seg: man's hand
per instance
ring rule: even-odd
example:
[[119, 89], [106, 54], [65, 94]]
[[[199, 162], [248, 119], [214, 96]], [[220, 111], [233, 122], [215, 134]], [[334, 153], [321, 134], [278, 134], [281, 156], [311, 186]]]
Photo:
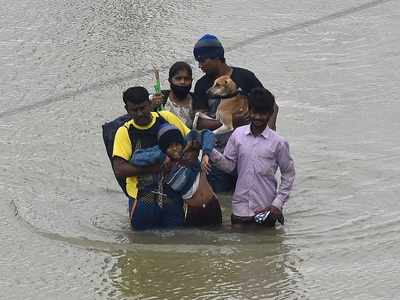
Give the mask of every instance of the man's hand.
[[278, 208], [274, 206], [271, 206], [271, 207], [270, 211], [273, 216], [283, 225], [284, 225], [284, 217], [281, 210]]
[[270, 206], [272, 207], [266, 207], [266, 208], [255, 211], [255, 214], [261, 213], [263, 212], [270, 211], [270, 214], [276, 219], [283, 225], [284, 225], [284, 218], [281, 210], [278, 208], [274, 206]]
[[152, 95], [151, 101], [151, 105], [152, 109], [156, 109], [158, 107], [163, 104], [164, 100], [164, 98], [163, 94], [159, 93], [157, 94]]
[[280, 209], [274, 206], [271, 206], [270, 210], [271, 214], [277, 218], [278, 218], [278, 216], [282, 215], [282, 213]]
[[125, 177], [138, 176], [146, 174], [151, 174], [160, 172], [160, 164], [153, 165], [144, 167], [141, 167], [130, 164], [129, 162], [122, 158], [118, 157], [113, 157], [113, 167], [116, 177]]
[[256, 210], [255, 213], [256, 214], [264, 212], [269, 211], [271, 207], [267, 207], [263, 209]]

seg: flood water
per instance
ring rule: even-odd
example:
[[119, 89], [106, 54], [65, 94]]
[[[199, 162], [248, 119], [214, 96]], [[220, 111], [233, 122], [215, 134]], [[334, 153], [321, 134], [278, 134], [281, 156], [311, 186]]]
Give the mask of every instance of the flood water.
[[[0, 299], [396, 299], [400, 290], [400, 234], [400, 118], [400, 2], [395, 0], [303, 1], [210, 1], [206, 0], [170, 1], [107, 0], [67, 1], [0, 0], [0, 151]], [[177, 60], [186, 60], [193, 64], [195, 78], [202, 76], [192, 58], [192, 46], [205, 32], [219, 36], [225, 47], [228, 64], [248, 68], [275, 94], [280, 107], [277, 129], [289, 141], [297, 170], [295, 186], [287, 206], [285, 227], [259, 232], [231, 232], [229, 228], [230, 205], [228, 196], [221, 196], [225, 227], [219, 230], [186, 230], [131, 232], [128, 222], [127, 201], [114, 180], [101, 138], [101, 124], [123, 113], [121, 91], [132, 85], [152, 86], [152, 63], [161, 67], [162, 86], [167, 87], [167, 68]]]

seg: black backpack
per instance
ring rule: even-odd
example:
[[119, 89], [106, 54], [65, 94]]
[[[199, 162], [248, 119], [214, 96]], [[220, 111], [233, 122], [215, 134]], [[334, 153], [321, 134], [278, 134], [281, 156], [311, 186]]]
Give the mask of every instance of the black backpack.
[[[123, 126], [126, 122], [130, 120], [132, 118], [127, 114], [122, 116], [121, 116], [109, 122], [104, 123], [102, 126], [102, 131], [103, 139], [110, 162], [114, 172], [112, 157], [114, 141], [115, 136], [117, 131], [119, 127]], [[119, 177], [115, 176], [115, 177], [119, 185], [125, 194], [127, 195], [126, 188], [126, 181], [125, 177]], [[114, 174], [115, 175], [115, 171]]]

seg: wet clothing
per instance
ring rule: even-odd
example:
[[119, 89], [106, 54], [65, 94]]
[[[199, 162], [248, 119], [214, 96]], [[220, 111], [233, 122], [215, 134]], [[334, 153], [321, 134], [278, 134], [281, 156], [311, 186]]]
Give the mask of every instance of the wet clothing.
[[[145, 174], [138, 176], [126, 177], [126, 192], [128, 196], [128, 201], [131, 225], [134, 229], [139, 230], [158, 228], [176, 227], [184, 224], [184, 214], [182, 201], [178, 198], [168, 199], [164, 193], [162, 175], [157, 174]], [[174, 125], [184, 136], [190, 131], [178, 117], [167, 111], [151, 113], [151, 122], [146, 126], [139, 126], [133, 120], [129, 120], [117, 130], [114, 141], [113, 152], [113, 157], [119, 157], [129, 162], [132, 158], [133, 151], [142, 151], [153, 148], [158, 142], [158, 133], [160, 129], [166, 122]]]
[[[163, 162], [166, 156], [161, 150], [159, 145], [155, 144], [157, 145], [151, 147], [145, 148], [136, 149], [132, 155], [131, 163], [138, 166], [148, 166], [159, 163]], [[215, 143], [214, 134], [209, 130], [204, 130], [200, 131], [194, 130], [190, 130], [185, 137], [185, 143], [195, 140], [198, 141], [201, 146], [201, 150], [206, 154], [210, 155], [214, 147]]]
[[129, 215], [132, 228], [139, 230], [162, 228], [171, 228], [181, 226], [183, 226], [185, 218], [182, 203], [174, 201], [165, 202], [163, 206], [161, 206], [155, 201], [149, 200], [138, 196], [138, 199], [129, 198], [128, 201], [129, 211]]
[[274, 227], [277, 220], [277, 219], [271, 216], [268, 217], [264, 222], [260, 223], [256, 222], [254, 216], [248, 217], [243, 217], [232, 214], [231, 217], [231, 224], [235, 224], [252, 225], [265, 226], [270, 227]]
[[[132, 120], [127, 121], [125, 124], [118, 129], [115, 136], [113, 152], [113, 157], [119, 157], [129, 162], [135, 149], [144, 148], [149, 148], [157, 145], [157, 132], [156, 127], [161, 125], [160, 116], [167, 122], [178, 128], [184, 136], [190, 131], [178, 117], [171, 113], [166, 111], [164, 111], [157, 113], [152, 111], [152, 119], [148, 126], [139, 126]], [[137, 187], [138, 180], [137, 176], [134, 176], [126, 178], [126, 187], [127, 193], [131, 198], [136, 198], [138, 190], [138, 185]], [[141, 140], [140, 144], [135, 144], [135, 139], [140, 136], [142, 141], [145, 136], [149, 137], [149, 141], [143, 146]]]
[[[197, 159], [192, 165], [188, 166], [175, 165], [169, 173], [165, 175], [165, 193], [168, 200], [175, 199], [175, 203], [187, 203], [186, 225], [191, 226], [213, 226], [222, 224], [222, 215], [220, 206], [217, 198], [206, 178], [206, 175], [201, 172], [200, 161]], [[160, 149], [158, 145], [150, 148], [136, 150], [133, 155], [131, 162], [133, 165], [142, 166], [152, 165], [161, 161], [165, 158], [165, 154]], [[200, 132], [193, 130], [186, 135], [186, 141], [197, 140], [202, 146], [202, 152], [210, 154], [214, 146], [214, 134], [209, 130], [204, 130]]]
[[[254, 136], [250, 129], [250, 124], [236, 128], [229, 140], [226, 146], [223, 154], [213, 149], [210, 158], [218, 167], [226, 171], [231, 172], [236, 169], [238, 174], [238, 177], [232, 201], [232, 213], [237, 216], [242, 217], [253, 217], [256, 211], [260, 211], [272, 205], [281, 210], [288, 199], [295, 177], [295, 171], [293, 159], [291, 158], [287, 141], [272, 130], [267, 127], [260, 135]], [[278, 166], [281, 174], [281, 182], [278, 188], [275, 176]]]
[[195, 207], [189, 206], [186, 214], [185, 225], [188, 226], [198, 227], [207, 226], [217, 226], [222, 224], [222, 214], [220, 205], [218, 200], [215, 195], [213, 198], [203, 206]]

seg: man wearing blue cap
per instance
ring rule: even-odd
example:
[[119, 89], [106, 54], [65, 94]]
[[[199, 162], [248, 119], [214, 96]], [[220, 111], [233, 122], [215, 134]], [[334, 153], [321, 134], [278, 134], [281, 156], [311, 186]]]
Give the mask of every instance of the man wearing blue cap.
[[[194, 47], [193, 53], [196, 60], [199, 64], [200, 69], [206, 74], [196, 82], [194, 93], [193, 109], [195, 110], [213, 114], [214, 112], [209, 110], [216, 110], [216, 105], [213, 105], [212, 101], [207, 94], [207, 90], [213, 85], [215, 79], [223, 75], [229, 75], [236, 84], [241, 90], [243, 94], [247, 95], [253, 88], [260, 87], [264, 87], [252, 71], [242, 68], [227, 66], [224, 54], [224, 49], [221, 43], [215, 35], [206, 34], [197, 41]], [[276, 130], [276, 120], [278, 112], [278, 106], [274, 105], [274, 112], [268, 125], [270, 129]], [[220, 126], [220, 124], [216, 124], [216, 128]]]
[[[211, 99], [207, 93], [208, 89], [213, 85], [215, 79], [223, 75], [228, 75], [236, 83], [237, 87], [241, 89], [241, 93], [247, 96], [252, 89], [258, 87], [264, 87], [252, 71], [242, 68], [234, 67], [227, 65], [224, 55], [224, 49], [221, 43], [215, 35], [206, 34], [197, 41], [194, 47], [193, 52], [195, 59], [199, 63], [199, 67], [205, 74], [196, 82], [194, 91], [193, 110], [207, 113], [209, 116], [214, 116], [220, 99]], [[231, 175], [213, 167], [208, 179], [215, 192], [226, 192], [233, 189], [235, 178]], [[219, 121], [204, 119], [196, 124], [198, 129], [209, 129], [214, 130], [222, 125]], [[243, 114], [233, 115], [233, 123], [235, 127], [248, 124], [249, 120], [248, 113]], [[216, 134], [216, 148], [222, 153], [231, 132], [218, 136]], [[278, 107], [275, 103], [273, 113], [268, 123], [269, 128], [276, 130], [276, 120], [278, 112]]]

